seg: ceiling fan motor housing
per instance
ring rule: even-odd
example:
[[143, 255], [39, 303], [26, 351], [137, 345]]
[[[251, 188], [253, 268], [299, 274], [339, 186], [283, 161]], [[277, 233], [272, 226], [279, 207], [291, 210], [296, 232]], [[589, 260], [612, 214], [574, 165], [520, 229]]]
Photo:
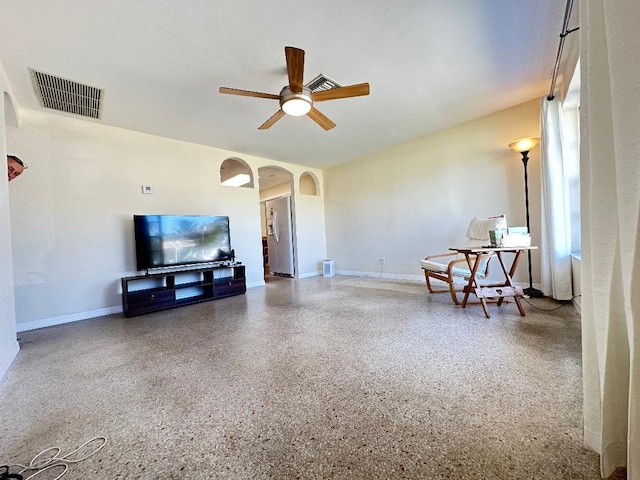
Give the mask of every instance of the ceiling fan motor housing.
[[306, 115], [311, 109], [313, 102], [310, 89], [306, 87], [302, 86], [302, 92], [296, 93], [297, 92], [292, 92], [289, 86], [286, 86], [281, 90], [279, 103], [282, 110], [289, 115], [296, 116]]

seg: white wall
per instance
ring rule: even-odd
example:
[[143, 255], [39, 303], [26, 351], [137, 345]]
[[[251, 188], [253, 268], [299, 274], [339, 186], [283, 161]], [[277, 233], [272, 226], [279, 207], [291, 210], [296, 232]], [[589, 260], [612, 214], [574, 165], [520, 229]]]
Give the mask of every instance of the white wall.
[[294, 214], [296, 225], [296, 241], [298, 264], [297, 266], [300, 278], [315, 275], [320, 275], [322, 272], [322, 261], [326, 256], [326, 243], [325, 226], [324, 222], [318, 222], [316, 218], [325, 218], [324, 200], [322, 196], [318, 195], [308, 195], [297, 192], [295, 195], [295, 205]]
[[[7, 128], [8, 143], [11, 149], [28, 162], [30, 168], [12, 192], [11, 211], [17, 328], [22, 330], [121, 311], [120, 277], [135, 274], [132, 214], [198, 214], [229, 215], [232, 245], [239, 260], [246, 264], [248, 286], [263, 285], [263, 279], [259, 189], [223, 187], [219, 183], [219, 167], [226, 158], [238, 157], [250, 164], [255, 179], [259, 166], [276, 165], [291, 171], [297, 179], [307, 168], [227, 151], [119, 129], [65, 116], [27, 110], [21, 110], [21, 128]], [[324, 232], [323, 211], [315, 206], [300, 205], [295, 207], [300, 216], [309, 217], [314, 226], [313, 233]], [[300, 252], [300, 274], [307, 274], [306, 265], [321, 263], [325, 251]], [[154, 195], [142, 195], [142, 184], [154, 186]], [[305, 222], [298, 227], [299, 235], [307, 237]], [[314, 174], [321, 178], [322, 172], [314, 169]], [[305, 258], [310, 253], [317, 258]]]
[[[6, 124], [11, 120], [15, 121], [13, 106], [8, 94], [9, 86], [3, 66], [0, 62], [0, 157], [3, 163], [2, 178], [0, 182], [0, 311], [0, 380], [3, 377], [19, 350], [16, 333], [14, 302], [12, 250], [10, 215], [10, 188], [6, 173], [6, 157], [7, 151], [6, 138], [4, 134]], [[22, 180], [16, 178], [12, 183], [11, 188]]]
[[[522, 156], [507, 147], [510, 142], [523, 137], [539, 135], [539, 99], [530, 102], [334, 167], [325, 171], [324, 180], [328, 255], [335, 259], [337, 272], [361, 272], [367, 274], [380, 274], [379, 258], [384, 257], [386, 261], [382, 275], [420, 279], [424, 278], [417, 261], [427, 255], [447, 252], [449, 247], [464, 244], [466, 227], [472, 217], [506, 213], [509, 226], [526, 226]], [[540, 182], [539, 149], [531, 151], [528, 166], [532, 245], [540, 245]], [[516, 282], [528, 283], [527, 261], [524, 257], [517, 272]], [[539, 257], [536, 251], [533, 256], [534, 284], [539, 282]], [[493, 268], [492, 276], [496, 278], [497, 264]]]

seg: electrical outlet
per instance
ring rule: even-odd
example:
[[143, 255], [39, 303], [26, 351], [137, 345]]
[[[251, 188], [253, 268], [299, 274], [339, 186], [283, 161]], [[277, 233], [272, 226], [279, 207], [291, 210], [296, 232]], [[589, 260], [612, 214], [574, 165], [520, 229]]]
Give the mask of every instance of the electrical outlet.
[[382, 258], [379, 258], [379, 261], [380, 265], [385, 265], [386, 261], [384, 257], [380, 257]]

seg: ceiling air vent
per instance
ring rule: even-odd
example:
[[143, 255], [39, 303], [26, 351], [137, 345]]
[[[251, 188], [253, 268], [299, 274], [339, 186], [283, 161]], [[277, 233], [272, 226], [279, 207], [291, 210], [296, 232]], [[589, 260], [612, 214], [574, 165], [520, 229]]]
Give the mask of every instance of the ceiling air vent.
[[313, 93], [328, 90], [344, 86], [338, 83], [334, 80], [321, 74], [309, 82], [306, 86]]
[[100, 109], [104, 93], [101, 89], [47, 74], [30, 69], [34, 87], [41, 106], [65, 112], [89, 117], [99, 119], [101, 115]]

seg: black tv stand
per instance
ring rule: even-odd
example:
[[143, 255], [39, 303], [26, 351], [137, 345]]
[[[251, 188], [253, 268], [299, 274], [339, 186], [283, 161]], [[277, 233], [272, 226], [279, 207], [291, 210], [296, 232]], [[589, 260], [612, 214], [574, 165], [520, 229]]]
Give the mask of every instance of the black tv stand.
[[147, 271], [142, 275], [121, 278], [122, 287], [123, 309], [125, 316], [130, 317], [148, 313], [245, 293], [246, 287], [245, 266], [240, 264], [218, 265], [151, 273]]

